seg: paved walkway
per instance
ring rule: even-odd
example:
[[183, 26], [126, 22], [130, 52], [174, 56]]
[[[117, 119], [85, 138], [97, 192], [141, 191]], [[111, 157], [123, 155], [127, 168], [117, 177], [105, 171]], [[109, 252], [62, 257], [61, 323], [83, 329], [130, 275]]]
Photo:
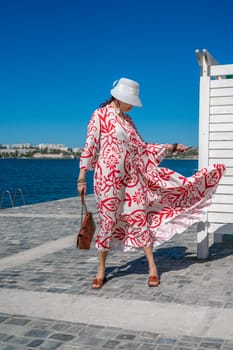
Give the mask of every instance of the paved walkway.
[[[90, 288], [97, 266], [97, 253], [94, 244], [90, 251], [76, 251], [75, 240], [80, 218], [80, 205], [79, 198], [62, 200], [15, 208], [0, 210], [0, 350], [20, 350], [24, 349], [63, 350], [122, 349], [153, 350], [233, 350], [233, 243], [229, 240], [223, 243], [211, 245], [209, 259], [204, 261], [196, 260], [196, 230], [195, 226], [157, 249], [155, 255], [162, 283], [156, 288], [148, 288], [146, 284], [147, 278], [147, 264], [142, 252], [129, 253], [111, 252], [108, 257], [107, 282], [102, 289], [97, 291]], [[87, 206], [96, 214], [94, 199], [92, 195], [87, 197]]]

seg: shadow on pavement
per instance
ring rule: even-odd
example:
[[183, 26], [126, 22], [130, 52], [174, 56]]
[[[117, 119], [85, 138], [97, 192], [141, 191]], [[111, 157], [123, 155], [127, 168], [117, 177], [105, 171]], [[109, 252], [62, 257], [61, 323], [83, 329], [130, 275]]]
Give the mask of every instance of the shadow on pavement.
[[[188, 251], [188, 248], [184, 246], [177, 246], [165, 248], [159, 248], [154, 254], [155, 259], [158, 270], [160, 276], [165, 272], [182, 270], [192, 265], [197, 264], [201, 264], [224, 258], [228, 256], [233, 254], [233, 241], [228, 240], [228, 241], [220, 243], [214, 243], [209, 249], [209, 255], [208, 259], [204, 260], [198, 260], [196, 256], [193, 252]], [[133, 260], [130, 260], [126, 263], [119, 266], [115, 266], [107, 267], [106, 274], [109, 280], [113, 278], [127, 275], [132, 274], [148, 274], [148, 265], [145, 256]]]

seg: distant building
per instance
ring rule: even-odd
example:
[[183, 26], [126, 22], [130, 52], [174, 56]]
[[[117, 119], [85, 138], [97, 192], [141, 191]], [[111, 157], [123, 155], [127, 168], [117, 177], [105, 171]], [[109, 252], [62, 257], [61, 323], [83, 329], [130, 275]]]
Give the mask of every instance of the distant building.
[[60, 144], [40, 144], [36, 146], [41, 150], [46, 150], [44, 149], [51, 150], [58, 150], [67, 152], [68, 151], [68, 147], [64, 146], [66, 145]]
[[7, 144], [0, 144], [0, 158], [11, 157], [21, 157], [44, 158], [69, 158], [74, 159], [83, 149], [78, 147], [70, 148], [72, 147], [67, 147], [63, 144], [40, 144], [36, 145], [26, 144], [13, 144], [12, 147]]
[[0, 148], [1, 150], [4, 149], [10, 149], [10, 145], [8, 144], [0, 144]]
[[42, 158], [47, 159], [45, 158], [50, 159], [62, 159], [63, 157], [63, 153], [55, 154], [44, 154], [37, 152], [39, 153], [35, 153], [33, 156], [33, 158], [39, 159]]
[[31, 144], [13, 144], [12, 147], [14, 149], [26, 149], [31, 148]]
[[82, 151], [82, 149], [81, 148], [75, 147], [70, 149], [73, 151], [71, 152], [78, 153]]
[[12, 154], [10, 153], [14, 154], [15, 153], [15, 149], [11, 149], [9, 148], [7, 149], [0, 149], [0, 154]]

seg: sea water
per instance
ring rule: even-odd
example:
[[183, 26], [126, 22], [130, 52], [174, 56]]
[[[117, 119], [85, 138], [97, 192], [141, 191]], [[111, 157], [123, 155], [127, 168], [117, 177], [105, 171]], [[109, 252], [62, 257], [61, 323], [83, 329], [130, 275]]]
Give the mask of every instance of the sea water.
[[[19, 206], [24, 204], [22, 199], [21, 192], [22, 192], [26, 204], [32, 204], [54, 200], [63, 199], [77, 196], [77, 179], [79, 171], [79, 159], [0, 159], [0, 203], [2, 208], [7, 208], [12, 206], [9, 197], [9, 192], [13, 198], [15, 194], [14, 206]], [[188, 177], [197, 171], [198, 164], [198, 160], [175, 160], [165, 159], [161, 164], [162, 167], [167, 167], [176, 171], [184, 176]], [[87, 174], [87, 194], [93, 194], [93, 171], [89, 171]]]

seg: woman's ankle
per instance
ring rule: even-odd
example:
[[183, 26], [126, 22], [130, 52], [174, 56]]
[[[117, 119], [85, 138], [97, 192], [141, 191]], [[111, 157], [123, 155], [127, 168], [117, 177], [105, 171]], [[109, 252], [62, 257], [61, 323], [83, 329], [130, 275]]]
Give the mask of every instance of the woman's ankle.
[[152, 266], [154, 267], [149, 267], [149, 275], [152, 276], [158, 276], [158, 271], [156, 266]]
[[99, 278], [103, 279], [105, 276], [105, 268], [100, 268], [97, 270], [96, 277]]

